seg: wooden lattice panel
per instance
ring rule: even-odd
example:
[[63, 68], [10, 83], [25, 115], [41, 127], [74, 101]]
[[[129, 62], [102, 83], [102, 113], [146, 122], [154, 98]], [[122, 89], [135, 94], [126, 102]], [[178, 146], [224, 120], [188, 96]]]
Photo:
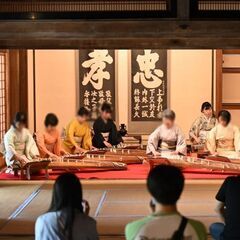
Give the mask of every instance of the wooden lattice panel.
[[0, 50], [0, 141], [2, 141], [4, 135], [6, 130], [6, 52], [1, 52]]
[[71, 1], [28, 1], [24, 1], [20, 0], [18, 1], [1, 1], [0, 6], [0, 12], [9, 13], [27, 13], [36, 12], [34, 13], [42, 12], [40, 13], [49, 12], [89, 12], [104, 11], [102, 12], [109, 11], [111, 12], [116, 11], [167, 11], [169, 5], [167, 0], [108, 0], [110, 1], [104, 0], [93, 0]]
[[226, 0], [199, 0], [198, 3], [198, 10], [201, 11], [239, 11], [240, 9], [240, 1], [234, 0], [236, 1]]

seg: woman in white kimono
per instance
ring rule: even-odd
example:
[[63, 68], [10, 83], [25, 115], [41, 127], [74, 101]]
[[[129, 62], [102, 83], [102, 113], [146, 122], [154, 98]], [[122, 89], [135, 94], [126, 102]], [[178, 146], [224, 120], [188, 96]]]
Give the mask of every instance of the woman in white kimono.
[[216, 155], [225, 155], [230, 157], [234, 155], [236, 156], [239, 154], [240, 148], [240, 132], [238, 127], [230, 123], [231, 121], [231, 113], [225, 110], [223, 110], [219, 112], [218, 117], [218, 125], [213, 128], [208, 135], [207, 140], [207, 147], [211, 154]]
[[162, 118], [162, 124], [149, 136], [147, 148], [147, 154], [152, 154], [155, 156], [160, 155], [158, 148], [162, 150], [167, 150], [171, 151], [172, 154], [181, 154], [185, 155], [186, 153], [186, 144], [184, 136], [180, 128], [175, 124], [175, 120], [176, 116], [174, 112], [171, 110], [166, 109], [168, 110], [164, 110]]
[[4, 154], [6, 163], [8, 167], [10, 167], [14, 164], [15, 165], [22, 165], [26, 163], [28, 161], [30, 161], [38, 156], [39, 156], [39, 152], [35, 142], [30, 132], [26, 127], [26, 123], [27, 119], [25, 114], [19, 111], [16, 115], [12, 125], [4, 137]]

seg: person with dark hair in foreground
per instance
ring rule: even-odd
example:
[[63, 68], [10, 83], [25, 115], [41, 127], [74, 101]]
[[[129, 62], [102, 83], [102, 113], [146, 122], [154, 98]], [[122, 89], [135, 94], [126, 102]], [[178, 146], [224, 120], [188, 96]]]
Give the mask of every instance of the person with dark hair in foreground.
[[56, 115], [52, 113], [48, 113], [45, 118], [44, 124], [45, 126], [45, 131], [43, 132], [38, 131], [35, 136], [36, 136], [36, 140], [38, 148], [40, 152], [40, 156], [43, 157], [50, 157], [56, 159], [57, 159], [62, 155], [67, 154], [67, 153], [62, 147], [60, 134], [57, 128], [58, 123], [58, 119]]
[[237, 156], [240, 150], [240, 135], [239, 128], [236, 126], [231, 124], [231, 115], [229, 111], [225, 110], [221, 110], [218, 115], [218, 123], [209, 133], [207, 139], [207, 147], [211, 154], [214, 155], [220, 155]]
[[160, 165], [151, 170], [147, 179], [147, 188], [152, 197], [150, 204], [152, 210], [152, 214], [142, 219], [131, 223], [126, 226], [125, 233], [127, 240], [159, 239], [170, 240], [180, 240], [184, 239], [199, 240], [203, 240], [207, 239], [206, 229], [202, 223], [191, 219], [187, 219], [180, 214], [177, 209], [177, 202], [180, 197], [184, 187], [184, 177], [180, 169], [173, 166], [164, 165]]
[[64, 150], [71, 154], [76, 153], [83, 153], [91, 149], [92, 148], [92, 144], [91, 131], [88, 121], [90, 116], [90, 112], [85, 108], [81, 107], [78, 112], [76, 118], [71, 121], [67, 126], [65, 130], [65, 138], [63, 142], [63, 144]]
[[160, 155], [162, 154], [158, 151], [160, 146], [160, 151], [163, 151], [168, 150], [172, 152], [172, 154], [180, 154], [178, 153], [185, 155], [186, 153], [186, 144], [184, 136], [181, 130], [175, 123], [175, 119], [176, 117], [175, 112], [169, 109], [167, 109], [163, 111], [162, 118], [162, 124], [150, 135], [148, 139], [147, 150], [147, 154], [152, 154], [155, 156]]
[[106, 148], [106, 147], [110, 148], [115, 145], [117, 145], [122, 142], [122, 139], [113, 120], [112, 119], [112, 107], [111, 105], [107, 103], [103, 103], [101, 107], [101, 110], [100, 117], [97, 118], [93, 125], [94, 134], [93, 141], [93, 146], [97, 148]]
[[225, 223], [215, 223], [210, 226], [210, 232], [214, 240], [240, 240], [240, 226], [239, 228], [240, 220], [240, 178], [239, 176], [227, 177], [217, 193], [216, 198], [218, 202], [217, 209], [216, 209]]
[[21, 112], [17, 112], [14, 120], [11, 127], [10, 128], [4, 136], [3, 152], [7, 166], [11, 167], [14, 165], [23, 165], [27, 162], [39, 156], [39, 152], [35, 142], [30, 132], [26, 127], [27, 121], [27, 117], [25, 113]]
[[69, 173], [65, 173], [58, 177], [54, 185], [53, 190], [52, 201], [48, 212], [38, 217], [35, 226], [35, 239], [38, 240], [98, 240], [98, 235], [95, 220], [88, 216], [89, 210], [89, 204], [83, 200], [82, 193], [82, 187], [80, 182], [78, 178], [73, 174]]
[[201, 113], [202, 113], [193, 123], [190, 129], [189, 134], [191, 142], [195, 143], [196, 144], [205, 144], [206, 142], [207, 135], [212, 128], [217, 124], [217, 120], [213, 114], [213, 112], [212, 105], [208, 102], [204, 102], [201, 107]]

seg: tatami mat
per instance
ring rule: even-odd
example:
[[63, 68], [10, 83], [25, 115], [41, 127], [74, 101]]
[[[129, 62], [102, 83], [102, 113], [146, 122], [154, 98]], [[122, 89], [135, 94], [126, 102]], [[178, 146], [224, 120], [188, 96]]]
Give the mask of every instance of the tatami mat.
[[[91, 206], [91, 210], [90, 215], [96, 218], [100, 235], [105, 237], [100, 239], [121, 239], [124, 234], [124, 229], [126, 224], [132, 221], [145, 216], [150, 212], [149, 206], [150, 196], [145, 187], [145, 182], [132, 181], [128, 182], [117, 181], [113, 182], [105, 181], [97, 181], [83, 181], [84, 198], [88, 200]], [[12, 234], [13, 235], [21, 235], [25, 234], [30, 235], [34, 233], [34, 224], [37, 217], [41, 214], [47, 211], [51, 200], [53, 182], [49, 181], [41, 184], [26, 183], [18, 184], [13, 183], [1, 185], [0, 194], [1, 208], [9, 208], [4, 214], [0, 213], [1, 217], [5, 221], [26, 198], [33, 193], [41, 186], [41, 188], [28, 204], [0, 229], [0, 235]], [[207, 228], [214, 221], [218, 220], [218, 215], [214, 212], [215, 204], [214, 197], [218, 189], [221, 182], [217, 181], [202, 182], [197, 180], [186, 184], [185, 190], [179, 204], [179, 210], [185, 215], [203, 221]], [[8, 195], [3, 202], [2, 198], [3, 194]], [[9, 206], [8, 199], [11, 199], [11, 209]], [[32, 238], [24, 238], [29, 240]], [[20, 195], [20, 197], [15, 197]]]
[[[35, 222], [38, 216], [46, 212], [48, 209], [50, 205], [52, 194], [52, 190], [47, 183], [41, 187], [41, 188], [39, 192], [31, 202], [25, 207], [23, 211], [18, 214], [15, 218], [10, 221], [1, 229], [0, 234], [19, 234], [17, 233], [24, 234], [33, 234]], [[90, 215], [94, 217], [97, 211], [98, 205], [101, 199], [103, 194], [103, 190], [84, 190], [84, 197], [88, 200], [91, 207], [90, 210]]]
[[14, 183], [0, 182], [0, 228], [5, 224], [9, 217], [18, 209], [21, 204], [23, 204], [26, 199], [32, 194], [36, 191], [38, 190], [41, 185], [41, 182], [39, 183], [34, 182], [34, 183], [29, 182], [28, 184], [22, 183]]

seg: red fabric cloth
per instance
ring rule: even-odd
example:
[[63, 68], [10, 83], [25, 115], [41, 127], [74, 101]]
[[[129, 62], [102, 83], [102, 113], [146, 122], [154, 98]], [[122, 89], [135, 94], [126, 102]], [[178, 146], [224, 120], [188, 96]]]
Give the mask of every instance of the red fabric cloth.
[[[78, 178], [83, 179], [98, 179], [119, 180], [123, 179], [128, 180], [137, 180], [146, 179], [149, 171], [149, 165], [134, 164], [136, 165], [129, 165], [127, 170], [121, 171], [94, 171], [90, 169], [88, 170], [84, 170], [83, 172], [79, 171], [74, 172]], [[213, 172], [208, 170], [200, 169], [184, 169], [184, 174], [186, 179], [225, 179], [229, 174], [218, 172]], [[0, 180], [20, 180], [20, 177], [16, 177], [11, 174], [4, 173], [3, 171], [0, 175]], [[64, 170], [62, 171], [49, 171], [49, 179], [53, 180], [57, 178], [61, 173], [65, 172]], [[31, 179], [34, 180], [42, 180], [46, 178], [43, 172], [39, 174], [32, 174]]]

